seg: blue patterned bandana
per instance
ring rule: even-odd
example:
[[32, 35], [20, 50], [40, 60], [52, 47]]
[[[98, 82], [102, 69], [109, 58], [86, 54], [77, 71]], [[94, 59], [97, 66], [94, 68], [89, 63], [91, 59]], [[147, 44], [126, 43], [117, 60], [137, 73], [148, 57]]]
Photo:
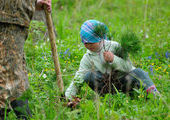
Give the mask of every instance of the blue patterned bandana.
[[[107, 34], [108, 30], [107, 26], [103, 23], [99, 21], [95, 20], [89, 20], [85, 21], [81, 27], [80, 33], [81, 39], [83, 43], [95, 43], [99, 42], [103, 39], [107, 39]], [[104, 30], [107, 32], [103, 33], [102, 37], [96, 34], [95, 32], [95, 28], [98, 26], [100, 25], [104, 26]]]

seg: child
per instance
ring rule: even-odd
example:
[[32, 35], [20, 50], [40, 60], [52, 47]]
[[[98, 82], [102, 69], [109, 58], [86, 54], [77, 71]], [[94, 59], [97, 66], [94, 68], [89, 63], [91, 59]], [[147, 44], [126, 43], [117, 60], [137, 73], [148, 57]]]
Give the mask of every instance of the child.
[[103, 33], [103, 35], [98, 35], [95, 31], [97, 26], [102, 25], [107, 32], [109, 30], [108, 29], [106, 25], [96, 20], [86, 20], [81, 27], [81, 31], [80, 32], [81, 39], [87, 49], [86, 53], [81, 60], [79, 70], [77, 71], [75, 76], [69, 87], [67, 89], [65, 93], [66, 98], [71, 99], [76, 96], [77, 93], [80, 89], [83, 83], [87, 83], [90, 87], [92, 89], [98, 93], [98, 94], [103, 95], [107, 93], [112, 93], [112, 94], [116, 93], [116, 90], [121, 91], [125, 93], [131, 93], [133, 90], [133, 88], [140, 88], [140, 86], [141, 82], [144, 88], [148, 93], [153, 92], [153, 91], [158, 92], [154, 84], [150, 78], [149, 78], [148, 74], [139, 68], [135, 68], [130, 61], [131, 60], [125, 60], [118, 56], [116, 50], [121, 47], [120, 46], [117, 42], [107, 40], [107, 33]]

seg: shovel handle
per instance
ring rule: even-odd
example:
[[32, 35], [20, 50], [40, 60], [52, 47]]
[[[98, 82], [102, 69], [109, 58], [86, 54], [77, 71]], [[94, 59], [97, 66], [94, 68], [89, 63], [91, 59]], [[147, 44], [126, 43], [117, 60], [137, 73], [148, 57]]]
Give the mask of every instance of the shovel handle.
[[64, 90], [63, 82], [62, 78], [62, 74], [61, 73], [59, 61], [58, 56], [56, 43], [55, 40], [56, 42], [56, 37], [54, 32], [53, 23], [51, 15], [51, 14], [52, 13], [47, 10], [45, 4], [44, 6], [44, 10], [46, 18], [46, 20], [48, 31], [49, 36], [50, 40], [52, 54], [55, 67], [56, 77], [57, 75], [57, 84], [60, 90], [60, 92], [63, 92]]

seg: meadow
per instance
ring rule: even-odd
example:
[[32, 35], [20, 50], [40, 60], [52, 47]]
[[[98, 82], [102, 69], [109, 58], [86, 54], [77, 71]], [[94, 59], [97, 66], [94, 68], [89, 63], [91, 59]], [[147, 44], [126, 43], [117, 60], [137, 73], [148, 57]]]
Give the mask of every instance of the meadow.
[[[149, 74], [161, 94], [161, 97], [156, 97], [150, 94], [146, 100], [146, 93], [142, 89], [136, 90], [136, 96], [132, 98], [120, 92], [114, 95], [108, 94], [102, 97], [99, 96], [95, 93], [85, 84], [78, 95], [81, 99], [80, 104], [74, 109], [66, 107], [67, 101], [63, 100], [56, 83], [56, 78], [53, 61], [52, 59], [49, 39], [46, 34], [47, 30], [46, 25], [42, 22], [36, 21], [32, 21], [29, 31], [30, 32], [27, 40], [25, 44], [25, 50], [30, 88], [25, 95], [29, 100], [29, 104], [33, 114], [33, 120], [144, 120], [166, 120], [170, 119], [169, 111], [170, 99], [169, 95], [170, 91], [169, 74], [170, 66], [169, 62], [170, 58], [170, 48], [169, 50], [170, 32], [169, 24], [170, 16], [170, 1], [166, 0], [52, 0], [52, 15], [57, 34], [56, 42], [60, 64], [65, 91], [74, 77], [76, 71], [78, 70], [80, 61], [86, 50], [80, 39], [80, 28], [83, 22], [89, 19], [95, 19], [104, 22], [108, 27], [111, 35], [110, 39], [119, 42], [121, 34], [125, 31], [130, 30], [134, 31], [140, 39], [142, 44], [142, 52], [135, 56], [129, 55], [132, 61], [134, 66], [141, 68]], [[14, 120], [16, 118], [12, 111], [8, 119]]]

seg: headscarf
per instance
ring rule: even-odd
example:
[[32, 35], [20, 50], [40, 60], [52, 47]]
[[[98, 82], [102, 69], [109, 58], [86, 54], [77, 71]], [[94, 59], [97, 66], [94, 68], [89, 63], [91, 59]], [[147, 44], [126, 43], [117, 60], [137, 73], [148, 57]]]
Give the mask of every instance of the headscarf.
[[[103, 39], [107, 39], [107, 32], [109, 31], [106, 25], [103, 23], [99, 21], [95, 20], [88, 20], [84, 22], [81, 27], [80, 34], [81, 39], [83, 43], [95, 43], [99, 42]], [[104, 27], [104, 28], [101, 36], [97, 34], [96, 33], [95, 28], [100, 25]]]

